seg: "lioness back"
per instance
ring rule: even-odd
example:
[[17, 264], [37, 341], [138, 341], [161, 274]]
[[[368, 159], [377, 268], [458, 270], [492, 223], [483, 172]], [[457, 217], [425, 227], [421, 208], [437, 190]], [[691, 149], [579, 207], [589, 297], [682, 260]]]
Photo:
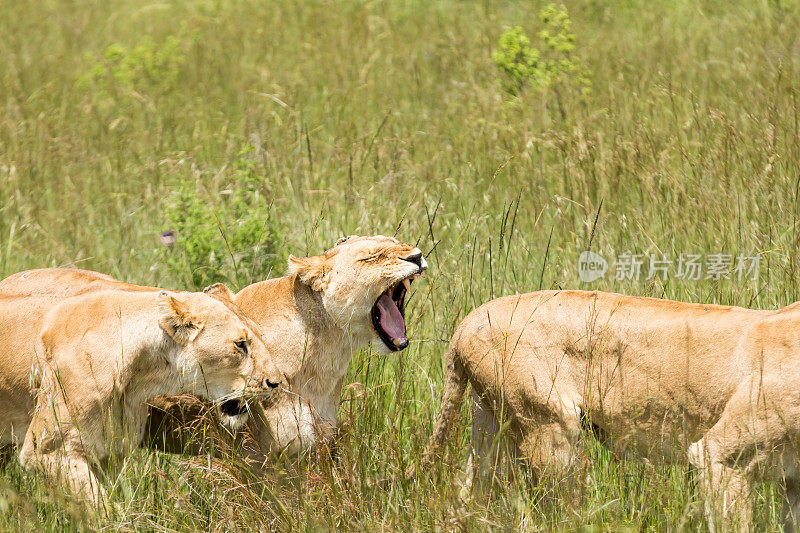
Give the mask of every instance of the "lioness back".
[[128, 285], [110, 276], [97, 272], [79, 269], [61, 268], [44, 268], [24, 271], [13, 274], [0, 281], [0, 293], [15, 295], [45, 295], [55, 297], [68, 297], [94, 290], [109, 288], [117, 288], [117, 283], [119, 286]]
[[[758, 329], [759, 320], [776, 312], [717, 305], [698, 304], [598, 292], [576, 291], [543, 291], [495, 299], [471, 312], [458, 327], [450, 347], [468, 370], [473, 386], [492, 400], [502, 400], [518, 420], [533, 420], [540, 405], [549, 405], [572, 416], [584, 413], [622, 444], [631, 444], [642, 452], [677, 453], [715, 423], [742, 376], [753, 371], [759, 361], [753, 351], [737, 351], [742, 336]], [[650, 436], [662, 433], [661, 427], [673, 423], [677, 430], [656, 444]]]

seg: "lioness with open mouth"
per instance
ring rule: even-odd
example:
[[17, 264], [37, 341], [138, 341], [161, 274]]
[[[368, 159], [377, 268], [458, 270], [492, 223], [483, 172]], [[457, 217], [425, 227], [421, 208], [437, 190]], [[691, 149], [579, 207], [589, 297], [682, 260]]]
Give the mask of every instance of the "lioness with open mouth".
[[[283, 381], [257, 332], [231, 306], [202, 293], [99, 291], [66, 299], [52, 307], [47, 296], [0, 297], [0, 333], [5, 349], [0, 376], [0, 401], [4, 416], [0, 417], [0, 444], [12, 444], [25, 435], [19, 458], [24, 465], [39, 468], [53, 477], [65, 477], [74, 492], [93, 502], [104, 494], [95, 474], [112, 454], [125, 455], [141, 442], [147, 419], [147, 400], [155, 395], [193, 393], [216, 403], [236, 404], [269, 398]], [[32, 328], [42, 333], [31, 337]]]
[[[337, 432], [337, 412], [343, 381], [353, 353], [371, 342], [381, 353], [390, 354], [408, 346], [405, 318], [405, 302], [413, 280], [424, 273], [428, 266], [419, 248], [380, 235], [339, 239], [333, 248], [320, 255], [289, 259], [289, 275], [260, 282], [244, 288], [234, 296], [223, 284], [208, 287], [208, 292], [222, 299], [229, 298], [259, 327], [266, 346], [289, 381], [289, 399], [252, 411], [259, 416], [251, 417], [247, 424], [253, 445], [245, 450], [253, 461], [263, 461], [270, 452], [281, 451], [295, 454], [309, 449], [321, 439], [332, 439]], [[41, 269], [15, 274], [0, 282], [0, 292], [21, 295], [44, 294], [62, 296], [109, 288], [141, 290], [103, 274], [75, 269]], [[149, 430], [159, 435], [153, 441], [171, 451], [184, 451], [187, 445], [185, 432], [179, 430], [200, 412], [201, 405], [187, 398], [165, 399], [157, 402], [150, 421]]]
[[405, 320], [405, 301], [414, 279], [424, 274], [428, 266], [419, 248], [381, 235], [340, 239], [333, 248], [320, 255], [301, 258], [290, 256], [288, 276], [249, 285], [235, 295], [234, 302], [260, 326], [267, 346], [273, 352], [287, 376], [292, 390], [299, 395], [294, 414], [265, 408], [266, 427], [297, 423], [303, 440], [291, 442], [269, 442], [270, 433], [265, 431], [265, 425], [254, 419], [250, 426], [263, 455], [274, 449], [287, 449], [291, 454], [307, 449], [320, 439], [332, 440], [337, 432], [337, 413], [343, 381], [354, 352], [370, 343], [386, 356], [409, 346]]
[[474, 403], [470, 469], [496, 463], [498, 447], [492, 442], [505, 422], [516, 445], [534, 469], [566, 469], [573, 460], [583, 423], [598, 428], [611, 448], [631, 450], [650, 459], [687, 460], [700, 471], [710, 525], [716, 511], [745, 528], [750, 521], [750, 488], [758, 480], [781, 480], [796, 520], [800, 507], [800, 302], [776, 311], [754, 310], [728, 306], [687, 303], [598, 292], [570, 291], [543, 291], [496, 299], [474, 310], [463, 320], [453, 336], [447, 360], [442, 408], [422, 464], [431, 462], [457, 416], [467, 383], [471, 384]]

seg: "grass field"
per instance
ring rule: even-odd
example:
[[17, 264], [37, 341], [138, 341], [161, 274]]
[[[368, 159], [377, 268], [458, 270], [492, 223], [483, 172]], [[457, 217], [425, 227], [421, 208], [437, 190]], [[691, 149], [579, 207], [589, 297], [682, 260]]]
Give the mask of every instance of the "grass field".
[[[577, 57], [592, 79], [588, 94], [569, 79], [542, 91], [530, 86], [513, 96], [504, 90], [492, 54], [504, 29], [519, 24], [535, 45], [542, 2], [452, 1], [269, 2], [212, 0], [159, 2], [43, 0], [0, 4], [0, 275], [41, 266], [80, 266], [139, 283], [186, 289], [222, 279], [233, 288], [285, 272], [286, 256], [321, 252], [342, 235], [388, 233], [429, 251], [430, 274], [415, 287], [407, 319], [415, 342], [393, 358], [362, 350], [354, 358], [340, 416], [348, 428], [336, 466], [297, 464], [250, 484], [183, 458], [144, 451], [124, 464], [113, 484], [114, 511], [88, 515], [62, 495], [61, 489], [23, 470], [12, 458], [0, 474], [0, 530], [353, 530], [468, 529], [703, 530], [702, 504], [695, 480], [685, 465], [664, 466], [613, 460], [599, 445], [591, 448], [587, 483], [567, 489], [558, 479], [532, 479], [522, 467], [507, 472], [508, 480], [462, 504], [457, 495], [467, 450], [468, 410], [441, 461], [412, 486], [402, 479], [403, 468], [419, 459], [438, 408], [446, 341], [468, 311], [493, 297], [543, 288], [592, 288], [684, 300], [776, 308], [800, 298], [800, 3], [791, 1], [585, 1], [568, 3]], [[675, 269], [663, 278], [615, 280], [613, 257], [626, 252], [678, 258], [681, 253], [759, 256], [758, 279], [680, 279]], [[772, 486], [761, 486], [756, 495], [756, 529], [778, 531], [780, 506]], [[577, 256], [590, 246], [613, 264], [606, 276], [590, 284], [580, 281]], [[163, 230], [178, 230], [178, 244], [168, 253], [158, 240]]]

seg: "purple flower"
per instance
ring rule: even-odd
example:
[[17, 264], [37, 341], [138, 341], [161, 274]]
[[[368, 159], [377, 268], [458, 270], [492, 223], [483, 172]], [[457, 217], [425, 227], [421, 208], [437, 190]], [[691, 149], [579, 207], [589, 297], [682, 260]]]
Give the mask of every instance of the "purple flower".
[[162, 232], [160, 236], [162, 244], [169, 249], [170, 249], [174, 246], [176, 239], [174, 231], [167, 230], [167, 231]]

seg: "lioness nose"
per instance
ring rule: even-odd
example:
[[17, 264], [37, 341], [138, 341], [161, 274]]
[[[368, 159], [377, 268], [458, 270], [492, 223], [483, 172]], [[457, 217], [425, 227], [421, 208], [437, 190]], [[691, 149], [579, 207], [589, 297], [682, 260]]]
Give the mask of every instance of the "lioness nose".
[[421, 274], [427, 267], [427, 262], [425, 261], [421, 252], [417, 252], [403, 259], [405, 261], [410, 262], [416, 265], [419, 269]]

